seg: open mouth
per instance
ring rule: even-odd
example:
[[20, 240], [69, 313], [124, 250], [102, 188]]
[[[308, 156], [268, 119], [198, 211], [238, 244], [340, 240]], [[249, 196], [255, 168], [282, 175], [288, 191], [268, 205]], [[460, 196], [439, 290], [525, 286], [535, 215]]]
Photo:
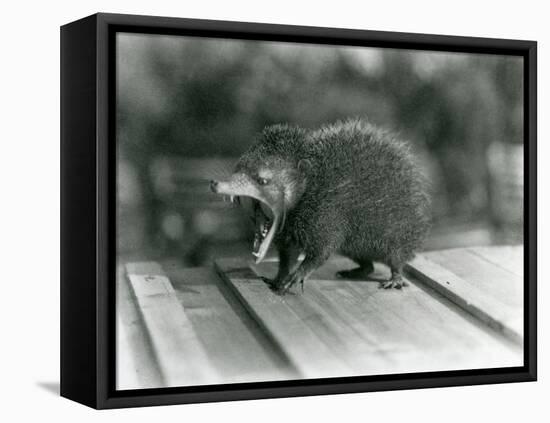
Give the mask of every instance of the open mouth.
[[270, 236], [268, 242], [266, 242], [272, 228], [273, 230], [273, 235], [275, 231], [274, 224], [275, 220], [273, 216], [273, 213], [269, 207], [264, 203], [255, 199], [252, 199], [253, 207], [253, 221], [255, 229], [252, 254], [257, 258], [257, 262], [263, 259], [271, 241], [273, 236]]
[[264, 201], [251, 196], [243, 195], [224, 195], [224, 201], [228, 201], [233, 204], [242, 205], [252, 211], [251, 219], [254, 225], [254, 235], [252, 249], [252, 254], [256, 259], [256, 263], [260, 263], [265, 257], [278, 228], [280, 219], [279, 214]]
[[214, 193], [223, 195], [225, 200], [229, 199], [232, 204], [240, 204], [252, 211], [252, 219], [254, 226], [254, 237], [252, 249], [252, 254], [256, 259], [256, 263], [262, 262], [273, 240], [278, 229], [284, 225], [285, 216], [283, 199], [282, 195], [275, 195], [273, 200], [269, 200], [262, 191], [248, 181], [246, 177], [241, 174], [234, 174], [229, 181], [212, 181], [210, 187]]

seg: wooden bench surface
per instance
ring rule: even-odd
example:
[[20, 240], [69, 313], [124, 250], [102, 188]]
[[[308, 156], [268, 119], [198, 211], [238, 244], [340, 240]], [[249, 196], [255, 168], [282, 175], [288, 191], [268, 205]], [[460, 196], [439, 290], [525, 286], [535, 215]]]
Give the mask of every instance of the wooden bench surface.
[[[516, 366], [523, 366], [523, 247], [484, 247], [440, 251], [419, 254], [405, 269], [409, 286], [401, 290], [380, 290], [376, 281], [351, 281], [334, 278], [335, 271], [354, 266], [348, 259], [334, 258], [317, 270], [307, 282], [303, 294], [298, 287], [295, 293], [282, 297], [272, 293], [258, 275], [273, 276], [278, 263], [269, 261], [257, 266], [244, 259], [219, 259], [214, 268], [181, 268], [175, 265], [160, 266], [155, 263], [132, 263], [119, 270], [117, 289], [117, 388], [127, 389], [328, 377]], [[374, 279], [388, 278], [389, 270], [377, 264]]]

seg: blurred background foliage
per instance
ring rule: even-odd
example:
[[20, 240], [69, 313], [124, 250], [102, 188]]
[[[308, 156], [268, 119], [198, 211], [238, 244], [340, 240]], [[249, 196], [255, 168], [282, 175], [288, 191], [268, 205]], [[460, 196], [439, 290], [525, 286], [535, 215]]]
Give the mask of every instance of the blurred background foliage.
[[176, 259], [187, 265], [200, 265], [219, 255], [250, 254], [251, 227], [243, 213], [208, 192], [208, 181], [229, 173], [235, 160], [254, 140], [256, 135], [266, 125], [285, 122], [311, 128], [349, 117], [366, 117], [373, 123], [389, 128], [411, 143], [432, 185], [434, 227], [424, 248], [433, 249], [473, 245], [522, 243], [523, 237], [523, 62], [519, 57], [385, 49], [134, 34], [118, 34], [117, 43], [118, 240], [120, 254], [129, 258]]

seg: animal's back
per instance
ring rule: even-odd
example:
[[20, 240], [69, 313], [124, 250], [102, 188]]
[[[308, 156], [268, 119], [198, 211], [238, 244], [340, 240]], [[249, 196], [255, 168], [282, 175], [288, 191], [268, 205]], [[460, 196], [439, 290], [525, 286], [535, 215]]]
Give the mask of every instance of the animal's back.
[[424, 179], [407, 146], [396, 139], [389, 133], [358, 119], [328, 126], [310, 134], [309, 141], [318, 168], [316, 174], [316, 192], [312, 192], [313, 197], [317, 196], [319, 206], [329, 209], [322, 213], [336, 213], [345, 216], [342, 229], [345, 233], [341, 249], [343, 253], [355, 259], [365, 256], [375, 260], [404, 262], [412, 258], [414, 250], [418, 248], [429, 226], [429, 203]]

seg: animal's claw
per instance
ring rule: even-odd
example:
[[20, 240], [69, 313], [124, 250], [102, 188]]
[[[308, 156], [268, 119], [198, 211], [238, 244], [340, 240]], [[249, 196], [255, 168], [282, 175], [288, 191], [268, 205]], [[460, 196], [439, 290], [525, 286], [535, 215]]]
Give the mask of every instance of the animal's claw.
[[291, 287], [295, 285], [298, 282], [302, 284], [302, 293], [303, 291], [303, 279], [301, 279], [295, 274], [291, 274], [286, 277], [276, 285], [272, 286], [273, 291], [282, 296], [288, 293]]
[[401, 289], [404, 287], [408, 286], [408, 284], [403, 278], [399, 276], [400, 277], [394, 277], [390, 280], [381, 282], [379, 288], [388, 289], [393, 288], [397, 289]]

